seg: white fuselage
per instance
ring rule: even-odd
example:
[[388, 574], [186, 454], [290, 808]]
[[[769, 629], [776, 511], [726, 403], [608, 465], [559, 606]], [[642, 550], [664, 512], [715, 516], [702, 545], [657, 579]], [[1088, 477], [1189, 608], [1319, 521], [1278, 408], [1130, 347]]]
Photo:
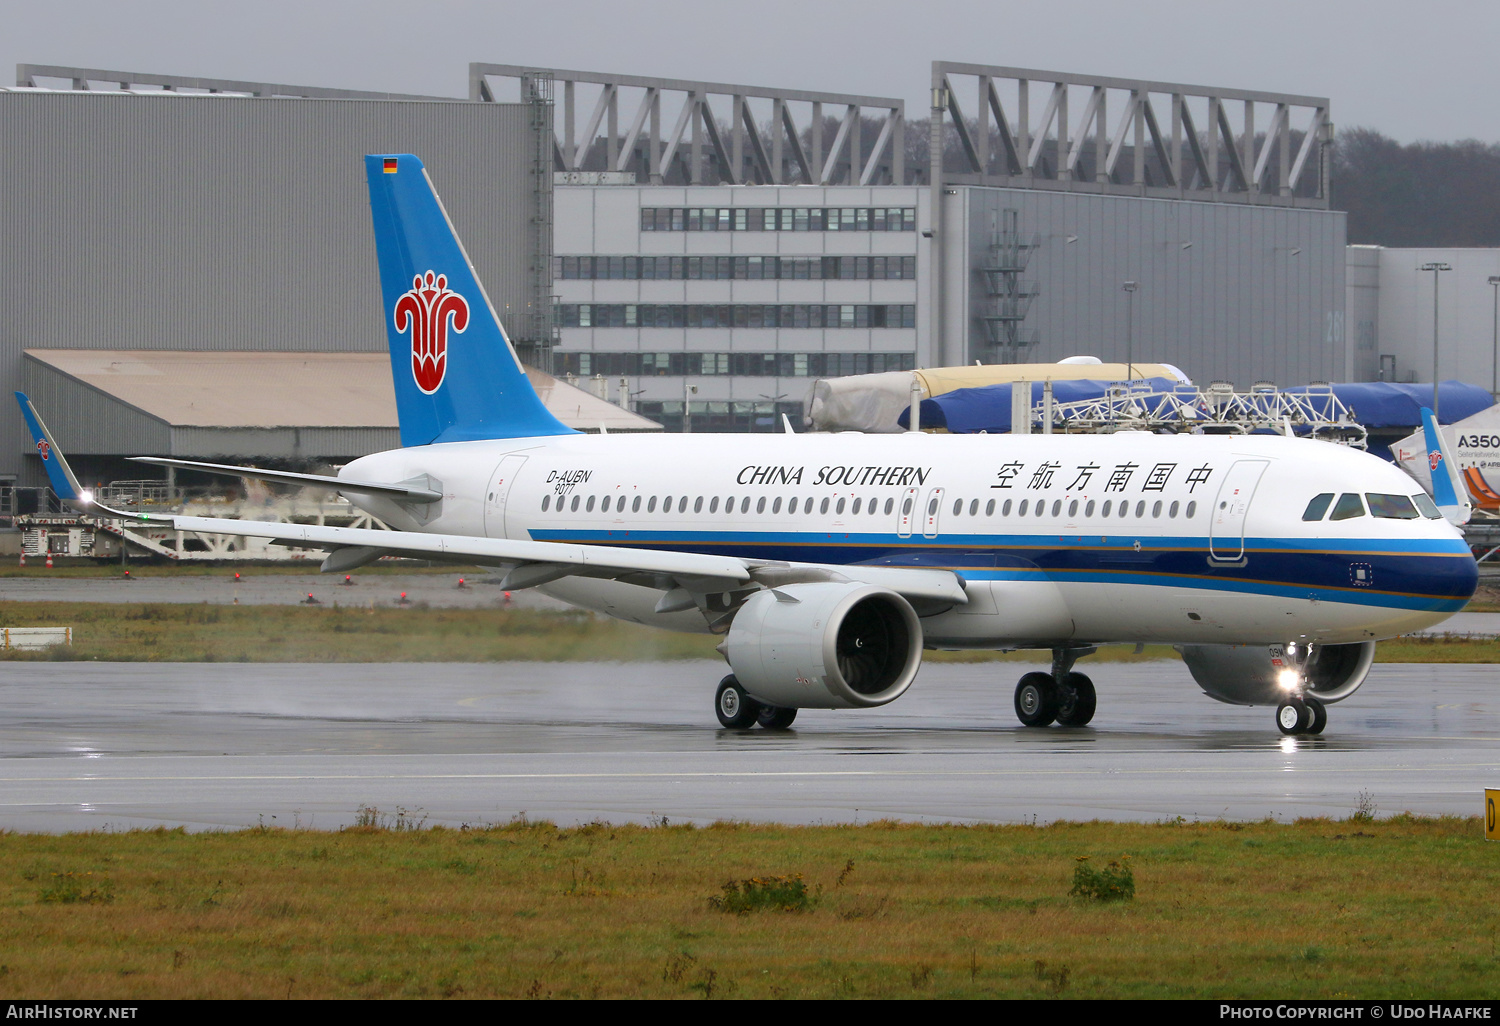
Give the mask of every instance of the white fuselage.
[[[379, 500], [360, 503], [396, 528], [428, 532], [722, 553], [754, 559], [825, 564], [872, 564], [950, 568], [963, 577], [970, 601], [922, 620], [929, 646], [990, 648], [1105, 642], [1252, 644], [1304, 640], [1336, 644], [1383, 638], [1438, 623], [1462, 606], [1474, 590], [1477, 570], [1460, 533], [1444, 520], [1371, 516], [1303, 521], [1304, 510], [1317, 494], [1412, 495], [1419, 490], [1405, 473], [1375, 457], [1334, 444], [1273, 436], [1203, 437], [1124, 432], [1111, 435], [577, 435], [431, 445], [373, 454], [344, 468], [349, 477], [397, 482], [427, 479], [445, 498], [435, 507], [401, 507]], [[684, 631], [706, 629], [698, 611], [656, 614], [657, 591], [636, 585], [573, 576], [544, 587], [559, 598], [623, 618]]]

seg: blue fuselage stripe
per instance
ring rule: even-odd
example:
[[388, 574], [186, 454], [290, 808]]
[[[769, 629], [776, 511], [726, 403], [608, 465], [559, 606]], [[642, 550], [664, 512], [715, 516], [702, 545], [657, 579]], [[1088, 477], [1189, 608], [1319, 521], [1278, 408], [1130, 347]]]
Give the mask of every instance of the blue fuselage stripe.
[[940, 540], [884, 534], [716, 531], [685, 532], [533, 529], [529, 534], [537, 540], [631, 546], [808, 563], [935, 567], [953, 569], [969, 580], [1018, 581], [1042, 578], [1059, 583], [1121, 584], [1221, 591], [1428, 611], [1456, 611], [1465, 605], [1477, 585], [1477, 568], [1467, 547], [1458, 539], [1342, 540], [1334, 550], [1326, 540], [1247, 538], [1242, 558], [1215, 560], [1205, 538], [1143, 538], [1139, 549], [1117, 536], [942, 536]]

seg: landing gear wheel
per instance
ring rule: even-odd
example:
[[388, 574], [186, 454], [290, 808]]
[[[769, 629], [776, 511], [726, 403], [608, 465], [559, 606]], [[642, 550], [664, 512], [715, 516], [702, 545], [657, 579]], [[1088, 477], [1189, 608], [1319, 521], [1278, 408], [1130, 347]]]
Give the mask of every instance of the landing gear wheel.
[[1310, 715], [1310, 722], [1304, 732], [1311, 735], [1321, 735], [1327, 723], [1327, 714], [1326, 707], [1319, 701], [1313, 698], [1306, 698], [1305, 703]]
[[1096, 710], [1097, 700], [1095, 689], [1090, 678], [1082, 673], [1070, 672], [1065, 675], [1058, 690], [1059, 694], [1059, 702], [1056, 715], [1056, 723], [1065, 726], [1084, 726], [1090, 722]]
[[1023, 676], [1017, 684], [1014, 699], [1015, 711], [1021, 723], [1029, 727], [1044, 727], [1052, 723], [1057, 716], [1059, 700], [1057, 684], [1049, 673], [1033, 672]]
[[1298, 735], [1306, 732], [1308, 727], [1312, 722], [1310, 710], [1304, 702], [1299, 699], [1290, 699], [1277, 707], [1276, 718], [1278, 727], [1283, 735]]
[[718, 687], [715, 700], [715, 711], [722, 726], [728, 729], [748, 729], [754, 726], [762, 709], [761, 704], [746, 694], [733, 674], [723, 678]]
[[762, 706], [756, 721], [762, 728], [770, 730], [781, 730], [790, 727], [797, 715], [799, 709], [793, 708], [776, 707], [767, 705]]

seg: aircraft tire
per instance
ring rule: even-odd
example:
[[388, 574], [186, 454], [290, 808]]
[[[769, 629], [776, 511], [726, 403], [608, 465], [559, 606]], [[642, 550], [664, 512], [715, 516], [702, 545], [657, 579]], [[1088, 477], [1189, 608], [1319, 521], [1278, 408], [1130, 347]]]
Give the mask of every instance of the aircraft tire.
[[1280, 704], [1277, 709], [1276, 716], [1277, 726], [1283, 735], [1297, 735], [1305, 733], [1312, 721], [1309, 708], [1302, 700], [1294, 698]]
[[1304, 733], [1312, 735], [1321, 735], [1327, 723], [1327, 710], [1323, 703], [1313, 698], [1306, 698], [1305, 703], [1309, 713], [1309, 723]]
[[1023, 725], [1030, 727], [1045, 727], [1056, 719], [1059, 701], [1058, 687], [1050, 673], [1032, 672], [1023, 676], [1017, 684], [1014, 699], [1014, 706], [1017, 717]]
[[778, 707], [766, 705], [762, 706], [756, 721], [762, 728], [770, 730], [782, 730], [790, 727], [799, 712], [797, 708]]
[[1089, 677], [1081, 673], [1071, 672], [1065, 675], [1059, 689], [1059, 702], [1056, 718], [1058, 724], [1064, 726], [1083, 726], [1088, 724], [1096, 713], [1097, 697], [1093, 683]]
[[727, 729], [744, 730], [754, 726], [763, 708], [761, 704], [746, 694], [739, 684], [736, 677], [732, 674], [723, 678], [717, 688], [715, 700], [715, 711], [722, 726]]

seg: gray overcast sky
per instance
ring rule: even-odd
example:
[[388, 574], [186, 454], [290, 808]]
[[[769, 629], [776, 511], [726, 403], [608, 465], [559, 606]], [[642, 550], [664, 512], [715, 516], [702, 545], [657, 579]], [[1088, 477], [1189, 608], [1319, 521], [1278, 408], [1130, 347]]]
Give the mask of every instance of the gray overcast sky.
[[0, 62], [8, 82], [18, 61], [456, 96], [465, 94], [468, 61], [487, 61], [905, 97], [911, 117], [924, 114], [930, 60], [938, 59], [1329, 96], [1336, 125], [1373, 127], [1402, 141], [1471, 139], [1500, 143], [1500, 4], [1490, 0], [1360, 0], [1258, 0], [1254, 3], [1070, 0], [928, 0], [924, 3], [828, 0], [607, 0], [514, 3], [456, 0], [333, 2], [170, 0], [52, 2], [0, 0]]

